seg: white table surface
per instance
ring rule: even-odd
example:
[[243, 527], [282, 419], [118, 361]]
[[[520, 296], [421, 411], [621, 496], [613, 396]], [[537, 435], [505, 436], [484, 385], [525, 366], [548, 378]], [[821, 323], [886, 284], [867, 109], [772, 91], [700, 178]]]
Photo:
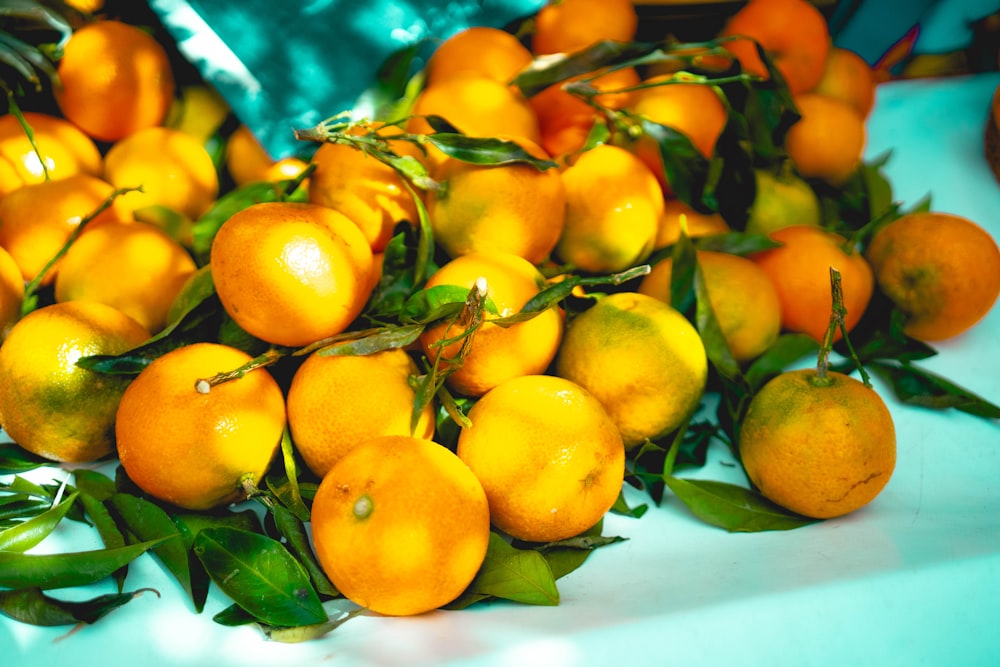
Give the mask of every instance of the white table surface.
[[[0, 617], [0, 654], [4, 665], [139, 665], [232, 666], [329, 664], [344, 667], [379, 665], [546, 666], [627, 664], [876, 665], [1000, 665], [1000, 424], [957, 412], [938, 412], [899, 405], [876, 379], [876, 386], [890, 405], [898, 430], [898, 464], [891, 482], [871, 506], [843, 518], [787, 532], [733, 534], [699, 523], [672, 497], [637, 520], [609, 515], [605, 531], [629, 540], [598, 550], [583, 567], [558, 582], [563, 601], [557, 608], [499, 603], [408, 618], [358, 616], [322, 640], [293, 645], [268, 642], [254, 628], [223, 628], [210, 619], [229, 602], [213, 589], [204, 613], [195, 615], [180, 589], [148, 554], [133, 563], [127, 589], [154, 586], [162, 596], [143, 595], [94, 625], [65, 638], [67, 628], [36, 628]], [[1000, 188], [984, 161], [982, 144], [988, 104], [1000, 74], [958, 78], [883, 84], [869, 122], [868, 157], [894, 151], [886, 169], [898, 199], [910, 206], [930, 192], [935, 210], [968, 216], [1000, 239]], [[995, 402], [1000, 402], [1000, 307], [963, 336], [937, 345], [940, 355], [921, 364]], [[61, 529], [37, 550], [99, 548], [92, 531]], [[714, 446], [699, 476], [737, 481], [728, 451]], [[52, 594], [85, 598], [113, 590], [104, 584]], [[633, 493], [633, 504], [647, 498]]]

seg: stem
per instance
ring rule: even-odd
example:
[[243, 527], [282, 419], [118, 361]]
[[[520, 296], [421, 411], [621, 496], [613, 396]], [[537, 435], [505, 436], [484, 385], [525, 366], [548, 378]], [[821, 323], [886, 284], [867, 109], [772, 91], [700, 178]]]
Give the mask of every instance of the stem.
[[197, 393], [208, 394], [213, 387], [228, 381], [241, 378], [248, 372], [274, 364], [288, 353], [288, 348], [271, 348], [234, 370], [218, 373], [210, 377], [197, 379], [194, 386]]
[[17, 105], [13, 91], [8, 90], [8, 98], [9, 112], [14, 115], [26, 136], [32, 149], [36, 155], [38, 159], [42, 169], [45, 181], [50, 181], [50, 176], [46, 162], [35, 141], [33, 129], [24, 117], [18, 105]]
[[33, 308], [32, 298], [46, 276], [57, 262], [61, 259], [84, 230], [87, 225], [112, 205], [115, 198], [133, 191], [142, 191], [141, 186], [115, 189], [96, 209], [82, 219], [72, 231], [64, 244], [60, 249], [25, 287], [24, 299], [21, 316], [25, 315]]
[[832, 349], [834, 337], [838, 329], [844, 329], [844, 318], [846, 311], [843, 304], [843, 296], [841, 275], [837, 269], [831, 266], [829, 270], [831, 282], [832, 306], [829, 324], [821, 342], [817, 362], [817, 378], [822, 382], [827, 381], [829, 366], [829, 355]]

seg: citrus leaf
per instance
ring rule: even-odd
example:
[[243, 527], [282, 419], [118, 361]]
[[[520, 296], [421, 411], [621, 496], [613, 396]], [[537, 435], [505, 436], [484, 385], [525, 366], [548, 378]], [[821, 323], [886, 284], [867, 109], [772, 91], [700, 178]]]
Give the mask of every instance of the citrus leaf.
[[124, 605], [139, 595], [153, 589], [141, 589], [133, 592], [101, 595], [84, 601], [63, 601], [46, 595], [37, 587], [0, 591], [0, 611], [20, 622], [32, 625], [50, 627], [83, 623], [92, 624], [112, 611]]
[[486, 557], [480, 570], [470, 586], [469, 594], [482, 597], [495, 597], [533, 605], [558, 605], [559, 595], [555, 582], [555, 578], [548, 562], [542, 554], [532, 549], [518, 549], [512, 546], [498, 534], [491, 532]]
[[2, 442], [0, 446], [0, 475], [16, 474], [32, 470], [52, 464], [52, 462], [29, 452], [12, 442]]
[[303, 521], [288, 508], [278, 503], [273, 503], [269, 508], [278, 531], [285, 540], [287, 547], [293, 555], [301, 564], [307, 572], [317, 592], [328, 597], [337, 597], [339, 593], [327, 576], [318, 562], [311, 548], [308, 534]]
[[804, 334], [782, 334], [762, 355], [755, 359], [745, 373], [745, 379], [751, 391], [755, 391], [774, 376], [780, 373], [793, 364], [800, 361], [807, 356], [816, 354], [819, 348], [818, 342]]
[[268, 625], [290, 627], [327, 622], [328, 618], [304, 568], [278, 541], [257, 533], [227, 527], [203, 528], [194, 538], [194, 551], [215, 584], [237, 604], [260, 622]]
[[531, 97], [556, 83], [579, 76], [593, 73], [597, 70], [613, 65], [620, 67], [628, 66], [648, 55], [658, 53], [658, 43], [630, 42], [621, 42], [610, 40], [602, 40], [572, 54], [560, 54], [537, 59], [517, 76], [512, 83], [527, 97]]
[[891, 363], [879, 361], [868, 363], [870, 368], [889, 381], [896, 396], [902, 403], [937, 409], [953, 408], [966, 413], [989, 419], [1000, 419], [1000, 406], [989, 401], [965, 389], [941, 376], [907, 363]]
[[790, 512], [773, 503], [754, 491], [732, 484], [710, 480], [685, 479], [667, 475], [663, 480], [674, 494], [701, 520], [731, 532], [756, 532], [772, 530], [787, 530], [801, 527], [817, 521]]
[[[540, 170], [557, 168], [558, 164], [551, 160], [538, 158], [529, 153], [516, 142], [492, 137], [472, 137], [456, 132], [439, 131], [425, 136], [427, 140], [450, 157], [473, 164], [489, 166], [499, 166], [518, 163], [530, 164]], [[429, 122], [436, 117], [429, 117]]]
[[160, 542], [157, 541], [139, 543], [117, 548], [66, 553], [44, 554], [22, 554], [14, 552], [0, 552], [0, 586], [11, 588], [35, 587], [47, 589], [81, 586], [97, 582], [109, 576]]
[[68, 495], [58, 504], [35, 516], [0, 532], [0, 551], [23, 552], [37, 545], [49, 535], [62, 520], [72, 505], [76, 500], [79, 494], [75, 492]]
[[201, 611], [206, 600], [197, 596], [192, 585], [192, 578], [189, 563], [189, 555], [180, 531], [172, 519], [162, 508], [147, 500], [127, 493], [117, 493], [109, 499], [110, 505], [121, 518], [127, 529], [141, 540], [163, 540], [150, 551], [172, 575], [191, 599], [197, 611]]
[[349, 620], [365, 612], [362, 607], [345, 613], [336, 619], [331, 619], [323, 623], [306, 626], [300, 626], [292, 628], [278, 628], [267, 626], [262, 626], [263, 633], [269, 640], [285, 643], [298, 643], [315, 639], [325, 636]]
[[412, 324], [384, 327], [361, 337], [340, 342], [321, 348], [316, 352], [320, 356], [344, 356], [367, 355], [391, 349], [405, 348], [417, 340], [425, 328], [423, 324]]
[[[407, 300], [400, 313], [400, 319], [412, 323], [423, 324], [456, 316], [464, 308], [470, 292], [469, 288], [455, 285], [436, 285], [416, 292]], [[498, 310], [494, 302], [487, 296], [484, 303], [484, 309], [494, 315], [498, 314]]]

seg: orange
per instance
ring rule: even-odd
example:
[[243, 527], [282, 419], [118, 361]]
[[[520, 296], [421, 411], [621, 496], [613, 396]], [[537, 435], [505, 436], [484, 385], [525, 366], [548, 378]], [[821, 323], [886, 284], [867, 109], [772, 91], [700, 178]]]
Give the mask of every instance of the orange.
[[538, 144], [541, 138], [537, 120], [527, 100], [518, 92], [506, 84], [482, 75], [467, 73], [452, 76], [424, 88], [416, 97], [406, 127], [407, 133], [428, 134], [434, 131], [422, 116], [435, 115], [442, 117], [464, 134], [475, 137], [488, 137], [503, 136], [524, 138]]
[[621, 271], [644, 261], [653, 249], [664, 205], [663, 194], [655, 176], [641, 160], [626, 149], [608, 144], [602, 144], [584, 153], [562, 172], [567, 204], [564, 229], [555, 252], [563, 260], [586, 272], [605, 273]]
[[729, 226], [721, 215], [717, 213], [703, 213], [696, 210], [681, 200], [676, 198], [666, 199], [664, 206], [664, 212], [661, 217], [654, 245], [654, 250], [669, 246], [677, 242], [680, 237], [682, 222], [687, 236], [691, 238], [726, 233], [730, 231]]
[[[803, 225], [794, 225], [777, 230], [768, 235], [783, 246], [751, 255], [751, 259], [767, 273], [776, 289], [781, 304], [783, 329], [806, 334], [818, 341], [822, 340], [829, 326], [833, 302], [832, 298], [830, 268], [836, 268], [841, 274], [845, 313], [845, 327], [849, 332], [862, 317], [871, 299], [874, 287], [874, 280], [871, 268], [862, 255], [849, 246], [843, 237], [819, 227]], [[838, 340], [842, 335], [838, 327], [834, 340]]]
[[865, 253], [873, 268], [878, 286], [906, 316], [904, 330], [909, 336], [925, 341], [943, 340], [960, 334], [975, 325], [990, 311], [1000, 293], [1000, 252], [995, 241], [987, 231], [967, 218], [945, 213], [928, 212], [905, 215], [879, 229], [873, 237]]
[[215, 200], [219, 192], [219, 180], [212, 157], [201, 142], [181, 130], [164, 127], [152, 127], [136, 131], [112, 145], [105, 156], [105, 179], [118, 188], [142, 186], [142, 191], [130, 192], [123, 197], [123, 203], [134, 210], [150, 206], [163, 206], [178, 212], [192, 219], [197, 219]]
[[93, 13], [98, 11], [104, 7], [104, 0], [65, 0], [65, 4], [66, 4], [83, 13]]
[[822, 77], [830, 47], [830, 33], [825, 17], [815, 5], [805, 0], [750, 0], [731, 17], [721, 32], [722, 37], [742, 37], [725, 43], [725, 48], [736, 56], [745, 72], [766, 78], [767, 72], [752, 40], [756, 40], [772, 59], [793, 94], [803, 93], [814, 88]]
[[775, 230], [792, 225], [806, 225], [819, 226], [822, 220], [820, 201], [811, 185], [788, 168], [781, 168], [778, 173], [767, 169], [759, 168], [754, 170], [756, 190], [754, 200], [749, 210], [745, 228], [746, 233], [766, 235]]
[[509, 83], [524, 69], [532, 63], [533, 55], [513, 34], [499, 28], [484, 26], [472, 26], [455, 33], [443, 41], [429, 58], [426, 68], [427, 83], [430, 85], [457, 74], [474, 73], [485, 76], [502, 83]]
[[633, 100], [627, 108], [631, 112], [655, 123], [669, 127], [687, 136], [702, 155], [711, 157], [719, 136], [727, 122], [727, 112], [718, 92], [712, 86], [696, 82], [672, 83], [684, 80], [683, 75], [673, 74], [648, 79], [646, 83], [658, 85], [633, 92]]
[[584, 387], [601, 402], [621, 432], [626, 448], [634, 448], [648, 438], [654, 439], [677, 429], [696, 409], [704, 393], [708, 370], [706, 351], [697, 330], [677, 311], [657, 298], [633, 292], [619, 292], [605, 296], [569, 322], [556, 360], [555, 373]]
[[276, 159], [269, 154], [247, 125], [240, 124], [227, 139], [225, 151], [225, 165], [236, 186], [243, 186], [254, 182], [286, 180], [295, 178], [305, 170], [307, 163], [302, 159], [292, 156]]
[[[781, 303], [768, 275], [751, 260], [737, 255], [711, 251], [697, 251], [697, 258], [712, 309], [734, 359], [740, 363], [755, 359], [774, 343], [781, 329]], [[672, 259], [668, 258], [653, 266], [651, 272], [642, 279], [637, 291], [671, 304]]]
[[864, 118], [868, 116], [874, 104], [876, 83], [874, 72], [870, 65], [857, 53], [846, 48], [833, 46], [830, 50], [825, 65], [824, 73], [819, 82], [811, 92], [839, 99], [849, 104]]
[[99, 20], [84, 25], [74, 31], [64, 48], [57, 70], [60, 83], [54, 90], [56, 100], [63, 115], [93, 138], [105, 142], [114, 142], [138, 130], [159, 125], [164, 121], [173, 97], [175, 82], [166, 51], [149, 33], [135, 26], [112, 20]]
[[551, 0], [537, 12], [531, 43], [532, 53], [539, 55], [576, 52], [602, 40], [626, 42], [634, 39], [638, 25], [638, 16], [631, 0]]
[[621, 435], [602, 405], [589, 391], [566, 379], [545, 375], [529, 375], [509, 380], [492, 389], [474, 404], [468, 415], [471, 425], [460, 432], [456, 452], [482, 483], [488, 500], [491, 519], [497, 528], [516, 538], [532, 542], [549, 542], [573, 537], [595, 526], [615, 502], [621, 492], [625, 468], [625, 451]]
[[[427, 193], [427, 206], [435, 241], [452, 257], [475, 252], [498, 252], [516, 254], [536, 265], [549, 257], [562, 232], [566, 205], [565, 189], [559, 172], [552, 168], [542, 170], [530, 164], [479, 165], [447, 157], [432, 174], [439, 186]], [[539, 159], [550, 159], [543, 149], [523, 139], [515, 139], [527, 152]]]
[[223, 506], [246, 497], [241, 482], [245, 477], [260, 483], [277, 451], [286, 424], [284, 399], [278, 384], [265, 368], [250, 371], [242, 377], [213, 386], [206, 394], [196, 390], [196, 383], [220, 372], [232, 371], [251, 360], [250, 356], [239, 350], [216, 343], [207, 342], [186, 345], [172, 350], [154, 360], [137, 375], [122, 396], [117, 412], [115, 432], [121, 465], [132, 481], [151, 496], [186, 509], [203, 510]]
[[79, 358], [92, 355], [116, 355], [138, 346], [150, 336], [136, 321], [112, 307], [90, 301], [46, 305], [29, 313], [12, 327], [0, 348], [0, 423], [8, 435], [25, 450], [54, 461], [77, 463], [95, 461], [111, 454], [114, 448], [114, 419], [119, 400], [130, 380], [129, 376], [100, 374], [77, 365]]
[[782, 373], [770, 381], [753, 397], [740, 429], [739, 451], [749, 478], [765, 497], [786, 508], [805, 516], [822, 519], [844, 515], [870, 503], [889, 482], [895, 466], [896, 451], [895, 430], [891, 414], [878, 394], [854, 378], [830, 371], [822, 381], [814, 368]]
[[1, 345], [9, 330], [19, 318], [24, 296], [24, 281], [19, 268], [16, 263], [4, 249], [0, 247], [0, 343]]
[[[565, 89], [566, 82], [551, 85], [529, 99], [529, 103], [538, 120], [542, 147], [553, 156], [562, 157], [582, 149], [594, 126], [602, 116], [601, 112], [583, 98]], [[594, 95], [592, 102], [606, 109], [619, 109], [625, 107], [632, 100], [634, 92], [625, 90], [640, 83], [640, 76], [633, 66], [608, 71], [595, 77], [577, 77], [569, 82], [575, 82], [587, 79], [587, 84], [599, 91], [608, 91]]]
[[102, 158], [94, 141], [69, 121], [55, 116], [37, 112], [25, 111], [22, 115], [32, 131], [35, 145], [31, 144], [16, 116], [8, 113], [0, 117], [0, 162], [3, 166], [4, 173], [10, 172], [10, 177], [0, 179], [0, 198], [25, 183], [36, 183], [49, 179], [55, 180], [72, 174], [85, 173], [98, 177], [102, 171]]
[[[516, 255], [501, 253], [470, 253], [451, 260], [432, 275], [424, 287], [452, 284], [469, 290], [480, 280], [485, 280], [487, 295], [497, 307], [497, 315], [484, 311], [484, 322], [474, 333], [470, 349], [458, 369], [447, 378], [448, 387], [466, 396], [479, 396], [503, 381], [517, 376], [544, 372], [554, 358], [562, 336], [563, 322], [561, 311], [553, 307], [531, 319], [505, 327], [491, 323], [491, 319], [516, 314], [544, 285], [543, 275], [530, 262]], [[456, 360], [464, 343], [465, 324], [459, 321], [445, 320], [429, 326], [421, 335], [420, 343], [429, 360]]]
[[318, 148], [312, 159], [315, 169], [309, 178], [308, 197], [310, 202], [335, 209], [352, 220], [363, 232], [374, 252], [381, 252], [389, 242], [397, 224], [403, 221], [416, 224], [419, 220], [415, 202], [402, 176], [391, 167], [355, 147], [341, 144], [325, 143]]
[[358, 227], [349, 219], [333, 209], [310, 204], [266, 202], [251, 205], [230, 217], [219, 229], [212, 244], [210, 263], [217, 293], [225, 309], [237, 324], [252, 335], [277, 345], [296, 346], [305, 345], [339, 333], [347, 328], [361, 312], [368, 298], [373, 259], [370, 246]]
[[157, 227], [139, 222], [107, 221], [93, 224], [73, 243], [61, 261], [55, 281], [55, 297], [57, 301], [91, 300], [113, 306], [135, 319], [152, 333], [158, 333], [166, 324], [168, 310], [183, 284], [198, 267], [183, 246]]
[[223, 124], [232, 113], [228, 104], [215, 88], [203, 83], [187, 83], [176, 95], [164, 123], [165, 126], [181, 130], [205, 144], [214, 143]]
[[490, 537], [490, 516], [486, 496], [479, 480], [452, 451], [430, 440], [405, 436], [381, 436], [362, 441], [334, 465], [319, 486], [311, 509], [312, 537], [319, 562], [337, 590], [353, 602], [376, 613], [398, 616], [420, 614], [440, 607], [456, 599], [472, 581], [484, 561]]
[[[18, 265], [26, 282], [33, 280], [66, 243], [76, 227], [86, 217], [93, 213], [112, 195], [114, 188], [104, 180], [82, 173], [69, 176], [63, 179], [25, 185], [0, 199], [0, 246], [6, 249]], [[121, 197], [117, 197], [109, 208], [93, 220], [128, 219], [127, 209], [121, 204]], [[42, 281], [43, 285], [51, 284], [56, 274], [50, 269]]]
[[807, 178], [820, 179], [834, 185], [842, 184], [860, 164], [866, 140], [864, 119], [847, 103], [833, 98], [814, 94], [804, 94], [795, 97], [794, 101], [802, 117], [789, 129], [785, 141], [787, 152], [799, 174]]
[[410, 429], [416, 397], [409, 379], [417, 375], [418, 369], [412, 358], [403, 349], [392, 349], [366, 355], [312, 353], [295, 372], [287, 396], [289, 426], [295, 446], [312, 472], [322, 478], [335, 463], [356, 445], [367, 438], [383, 435], [411, 435], [428, 439], [433, 437], [435, 426], [434, 403], [428, 403], [420, 413], [415, 428]]

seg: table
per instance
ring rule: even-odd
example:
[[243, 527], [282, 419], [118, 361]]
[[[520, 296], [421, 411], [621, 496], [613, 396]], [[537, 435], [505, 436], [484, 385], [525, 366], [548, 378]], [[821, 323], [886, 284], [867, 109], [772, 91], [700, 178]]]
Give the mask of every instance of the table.
[[[938, 412], [899, 405], [876, 378], [876, 387], [889, 403], [898, 428], [898, 465], [890, 484], [873, 504], [849, 516], [787, 532], [731, 534], [698, 522], [672, 497], [640, 519], [608, 516], [604, 533], [629, 539], [596, 551], [585, 566], [559, 581], [562, 601], [558, 607], [532, 607], [498, 603], [452, 612], [440, 611], [413, 618], [356, 617], [323, 640], [300, 644], [268, 643], [254, 628], [223, 629], [210, 619], [229, 602], [213, 591], [203, 614], [194, 615], [179, 588], [148, 555], [134, 562], [130, 588], [153, 586], [163, 597], [145, 594], [93, 626], [64, 638], [66, 628], [35, 628], [0, 617], [0, 643], [5, 664], [56, 665], [99, 664], [108, 667], [139, 665], [230, 666], [332, 664], [341, 667], [415, 665], [575, 667], [579, 665], [650, 664], [714, 665], [735, 662], [757, 665], [923, 664], [1000, 665], [1000, 424], [956, 412]], [[868, 157], [893, 152], [886, 169], [898, 199], [910, 206], [929, 193], [935, 210], [968, 216], [1000, 239], [1000, 188], [983, 159], [982, 137], [990, 96], [1000, 82], [1000, 75], [995, 73], [949, 79], [883, 83], [869, 124]], [[961, 337], [936, 345], [940, 355], [921, 363], [994, 402], [1000, 401], [1000, 308], [994, 308], [984, 321]], [[729, 452], [716, 446], [700, 476], [738, 481]], [[49, 548], [96, 548], [92, 535], [60, 530]], [[96, 585], [79, 593], [82, 599], [111, 589]], [[644, 498], [631, 493], [633, 505]]]

